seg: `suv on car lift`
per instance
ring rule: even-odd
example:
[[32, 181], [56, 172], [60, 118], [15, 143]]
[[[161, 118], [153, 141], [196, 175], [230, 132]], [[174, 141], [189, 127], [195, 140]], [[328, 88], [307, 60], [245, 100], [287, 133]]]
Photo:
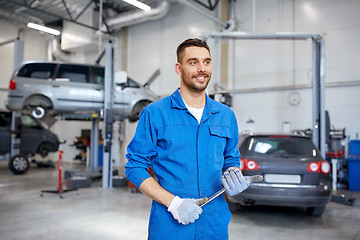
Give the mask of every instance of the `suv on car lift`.
[[[5, 104], [7, 108], [13, 111], [30, 111], [35, 118], [42, 118], [45, 116], [51, 116], [59, 114], [74, 113], [79, 113], [93, 111], [98, 111], [103, 108], [104, 100], [104, 74], [105, 68], [97, 65], [91, 65], [35, 61], [25, 62], [14, 73], [9, 84], [9, 92], [7, 100]], [[115, 82], [114, 91], [114, 118], [118, 120], [129, 118], [129, 121], [134, 122], [138, 120], [141, 110], [150, 103], [159, 99], [158, 95], [128, 77], [126, 82]]]
[[[56, 152], [58, 149], [60, 144], [57, 136], [49, 130], [38, 121], [30, 115], [25, 114], [21, 114], [19, 121], [18, 121], [15, 133], [20, 139], [20, 155], [14, 156], [9, 162], [9, 169], [15, 174], [23, 174], [28, 170], [29, 166], [29, 162], [26, 156], [31, 155], [39, 154], [43, 156], [43, 157], [47, 156], [49, 152]], [[10, 154], [11, 142], [11, 135], [13, 134], [11, 130], [12, 112], [0, 111], [0, 155]]]

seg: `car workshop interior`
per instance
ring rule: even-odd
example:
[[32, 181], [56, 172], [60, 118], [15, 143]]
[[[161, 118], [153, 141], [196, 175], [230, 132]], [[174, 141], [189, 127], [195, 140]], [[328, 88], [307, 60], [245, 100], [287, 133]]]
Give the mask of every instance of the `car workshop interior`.
[[[359, 0], [128, 0], [0, 0], [0, 240], [38, 239], [135, 240], [148, 239], [148, 226], [152, 200], [140, 191], [126, 178], [125, 170], [127, 147], [135, 133], [141, 111], [149, 104], [171, 95], [180, 85], [180, 77], [175, 73], [176, 47], [187, 38], [198, 38], [207, 42], [211, 51], [212, 76], [206, 92], [209, 97], [231, 108], [237, 119], [243, 176], [261, 175], [261, 181], [252, 183], [244, 192], [232, 197], [220, 194], [227, 202], [232, 215], [229, 226], [229, 240], [289, 239], [360, 240], [360, 7]], [[215, 239], [228, 239], [222, 235]], [[151, 167], [148, 172], [155, 177]]]

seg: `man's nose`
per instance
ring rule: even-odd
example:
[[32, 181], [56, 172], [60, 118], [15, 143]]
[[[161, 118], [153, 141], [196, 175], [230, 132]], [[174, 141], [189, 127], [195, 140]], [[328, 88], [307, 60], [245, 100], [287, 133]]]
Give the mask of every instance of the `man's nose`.
[[197, 68], [198, 72], [204, 72], [205, 70], [205, 64], [200, 62], [198, 65], [198, 70]]

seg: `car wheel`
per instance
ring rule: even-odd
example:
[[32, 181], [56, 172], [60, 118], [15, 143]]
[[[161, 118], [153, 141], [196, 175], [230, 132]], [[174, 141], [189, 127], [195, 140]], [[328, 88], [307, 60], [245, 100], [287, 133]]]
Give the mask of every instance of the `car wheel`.
[[307, 208], [307, 214], [311, 216], [315, 216], [318, 217], [322, 215], [324, 213], [325, 209], [326, 206], [321, 206], [319, 207], [311, 207]]
[[130, 122], [134, 122], [138, 121], [139, 117], [139, 116], [141, 112], [147, 105], [151, 103], [150, 101], [142, 101], [140, 102], [139, 102], [134, 106], [131, 116], [129, 116], [129, 120]]
[[44, 118], [44, 116], [48, 114], [48, 111], [51, 107], [52, 109], [52, 104], [50, 100], [47, 98], [43, 96], [32, 96], [25, 101], [25, 104], [24, 109], [30, 110], [33, 117], [39, 119]]
[[24, 155], [18, 154], [20, 155], [16, 155], [10, 159], [9, 164], [8, 166], [11, 172], [16, 175], [23, 174], [28, 170], [30, 165], [29, 162], [28, 158]]
[[42, 143], [39, 147], [37, 151], [37, 153], [39, 153], [42, 157], [46, 157], [51, 150], [54, 149], [54, 148], [51, 143]]
[[43, 107], [39, 106], [34, 108], [33, 107], [31, 114], [32, 112], [32, 116], [35, 118], [40, 119], [44, 117], [46, 112], [46, 111]]

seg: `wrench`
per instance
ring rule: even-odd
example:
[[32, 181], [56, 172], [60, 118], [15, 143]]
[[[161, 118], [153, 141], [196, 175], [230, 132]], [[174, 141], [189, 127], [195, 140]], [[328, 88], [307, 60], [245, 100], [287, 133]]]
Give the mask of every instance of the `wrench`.
[[[200, 199], [196, 201], [196, 204], [201, 207], [205, 206], [205, 205], [213, 200], [217, 197], [224, 193], [225, 192], [225, 188], [222, 188], [214, 194], [209, 197], [210, 198], [205, 197]], [[251, 176], [244, 176], [244, 177], [249, 184], [253, 183], [254, 182], [259, 182], [263, 180], [263, 176], [261, 175], [255, 175]]]

